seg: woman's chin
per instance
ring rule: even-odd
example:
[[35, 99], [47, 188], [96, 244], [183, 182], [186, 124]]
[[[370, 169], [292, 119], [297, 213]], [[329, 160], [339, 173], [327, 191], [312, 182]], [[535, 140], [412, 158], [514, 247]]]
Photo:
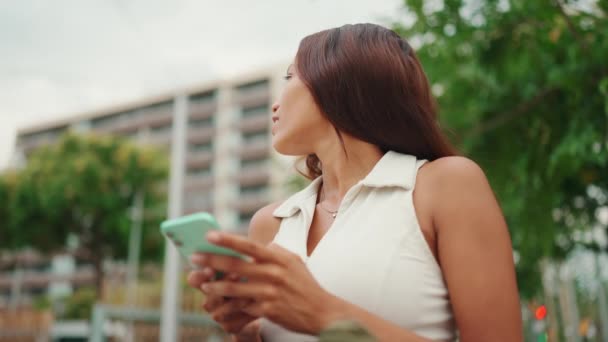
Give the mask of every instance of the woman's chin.
[[277, 138], [276, 134], [272, 139], [272, 146], [274, 150], [280, 154], [288, 156], [298, 156], [307, 155], [308, 153], [309, 152], [305, 152], [300, 148], [295, 148], [280, 139], [277, 139]]
[[293, 155], [289, 152], [292, 151], [279, 143], [276, 143], [273, 139], [272, 145], [273, 149], [280, 154], [285, 155]]

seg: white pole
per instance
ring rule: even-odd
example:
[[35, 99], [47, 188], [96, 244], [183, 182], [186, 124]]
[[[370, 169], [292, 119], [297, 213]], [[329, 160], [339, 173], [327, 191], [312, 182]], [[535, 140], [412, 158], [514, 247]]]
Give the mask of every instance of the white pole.
[[16, 257], [15, 262], [15, 268], [12, 275], [11, 280], [11, 298], [9, 307], [11, 311], [16, 311], [19, 307], [21, 303], [21, 299], [23, 276], [23, 271], [21, 267], [19, 252], [15, 253]]
[[601, 335], [604, 341], [608, 340], [608, 307], [606, 299], [606, 290], [603, 279], [602, 280], [600, 253], [595, 253], [595, 261], [596, 279], [598, 287], [598, 303], [599, 313], [600, 327]]
[[[169, 193], [168, 214], [169, 218], [175, 218], [182, 215], [182, 207], [185, 161], [185, 150], [187, 119], [187, 96], [183, 95], [179, 95], [175, 98], [173, 118], [171, 146], [171, 161], [169, 187]], [[180, 297], [181, 293], [180, 272], [180, 261], [178, 253], [174, 246], [168, 241], [166, 241], [164, 271], [164, 285], [163, 290], [160, 335], [160, 342], [173, 342], [179, 340], [178, 321]]]
[[[143, 212], [143, 195], [142, 191], [138, 191], [135, 195], [131, 214], [132, 224], [129, 240], [128, 262], [127, 277], [127, 305], [131, 310], [135, 308], [136, 304], [137, 285], [138, 277], [140, 251], [142, 230]], [[132, 323], [129, 326], [129, 332], [127, 338], [128, 341], [134, 341], [134, 327]]]

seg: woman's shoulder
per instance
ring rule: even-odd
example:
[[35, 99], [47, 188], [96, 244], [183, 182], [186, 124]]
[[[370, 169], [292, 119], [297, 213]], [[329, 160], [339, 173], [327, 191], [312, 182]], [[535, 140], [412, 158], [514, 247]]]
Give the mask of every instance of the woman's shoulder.
[[488, 180], [482, 168], [475, 162], [465, 157], [453, 156], [440, 158], [428, 163], [420, 169], [416, 183], [417, 191], [430, 207], [434, 223], [438, 222], [440, 217], [449, 217], [454, 214], [454, 209], [458, 208], [460, 213], [469, 212], [473, 214], [479, 210], [488, 210], [496, 208], [496, 198]]
[[281, 219], [273, 216], [273, 212], [284, 202], [279, 201], [267, 205], [258, 210], [253, 216], [250, 222], [248, 235], [251, 239], [264, 244], [269, 244], [274, 238], [279, 229]]
[[450, 184], [457, 186], [463, 182], [468, 182], [472, 181], [477, 182], [486, 180], [486, 177], [481, 167], [475, 162], [468, 158], [460, 156], [446, 156], [426, 163], [420, 170], [419, 175], [420, 179], [432, 184], [439, 190]]
[[432, 212], [436, 213], [446, 206], [451, 207], [455, 203], [459, 203], [466, 198], [473, 196], [479, 196], [486, 199], [492, 192], [490, 185], [481, 167], [475, 162], [469, 158], [458, 156], [450, 156], [439, 158], [427, 163], [419, 170], [416, 181], [416, 190], [419, 194], [418, 197], [423, 200], [433, 208]]

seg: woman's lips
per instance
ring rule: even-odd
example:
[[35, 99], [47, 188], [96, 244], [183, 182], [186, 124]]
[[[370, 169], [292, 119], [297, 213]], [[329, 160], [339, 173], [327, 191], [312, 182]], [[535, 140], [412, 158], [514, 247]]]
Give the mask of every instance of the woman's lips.
[[272, 120], [273, 124], [271, 128], [271, 133], [274, 137], [275, 133], [275, 128], [278, 126], [276, 125], [279, 119], [278, 116], [272, 116]]

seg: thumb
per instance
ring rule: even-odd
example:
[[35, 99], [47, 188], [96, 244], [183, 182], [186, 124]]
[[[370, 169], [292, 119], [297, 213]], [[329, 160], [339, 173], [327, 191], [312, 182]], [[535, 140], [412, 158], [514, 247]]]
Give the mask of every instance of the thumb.
[[264, 315], [263, 309], [262, 302], [257, 301], [253, 301], [245, 306], [240, 310], [247, 314], [254, 317], [263, 317]]

